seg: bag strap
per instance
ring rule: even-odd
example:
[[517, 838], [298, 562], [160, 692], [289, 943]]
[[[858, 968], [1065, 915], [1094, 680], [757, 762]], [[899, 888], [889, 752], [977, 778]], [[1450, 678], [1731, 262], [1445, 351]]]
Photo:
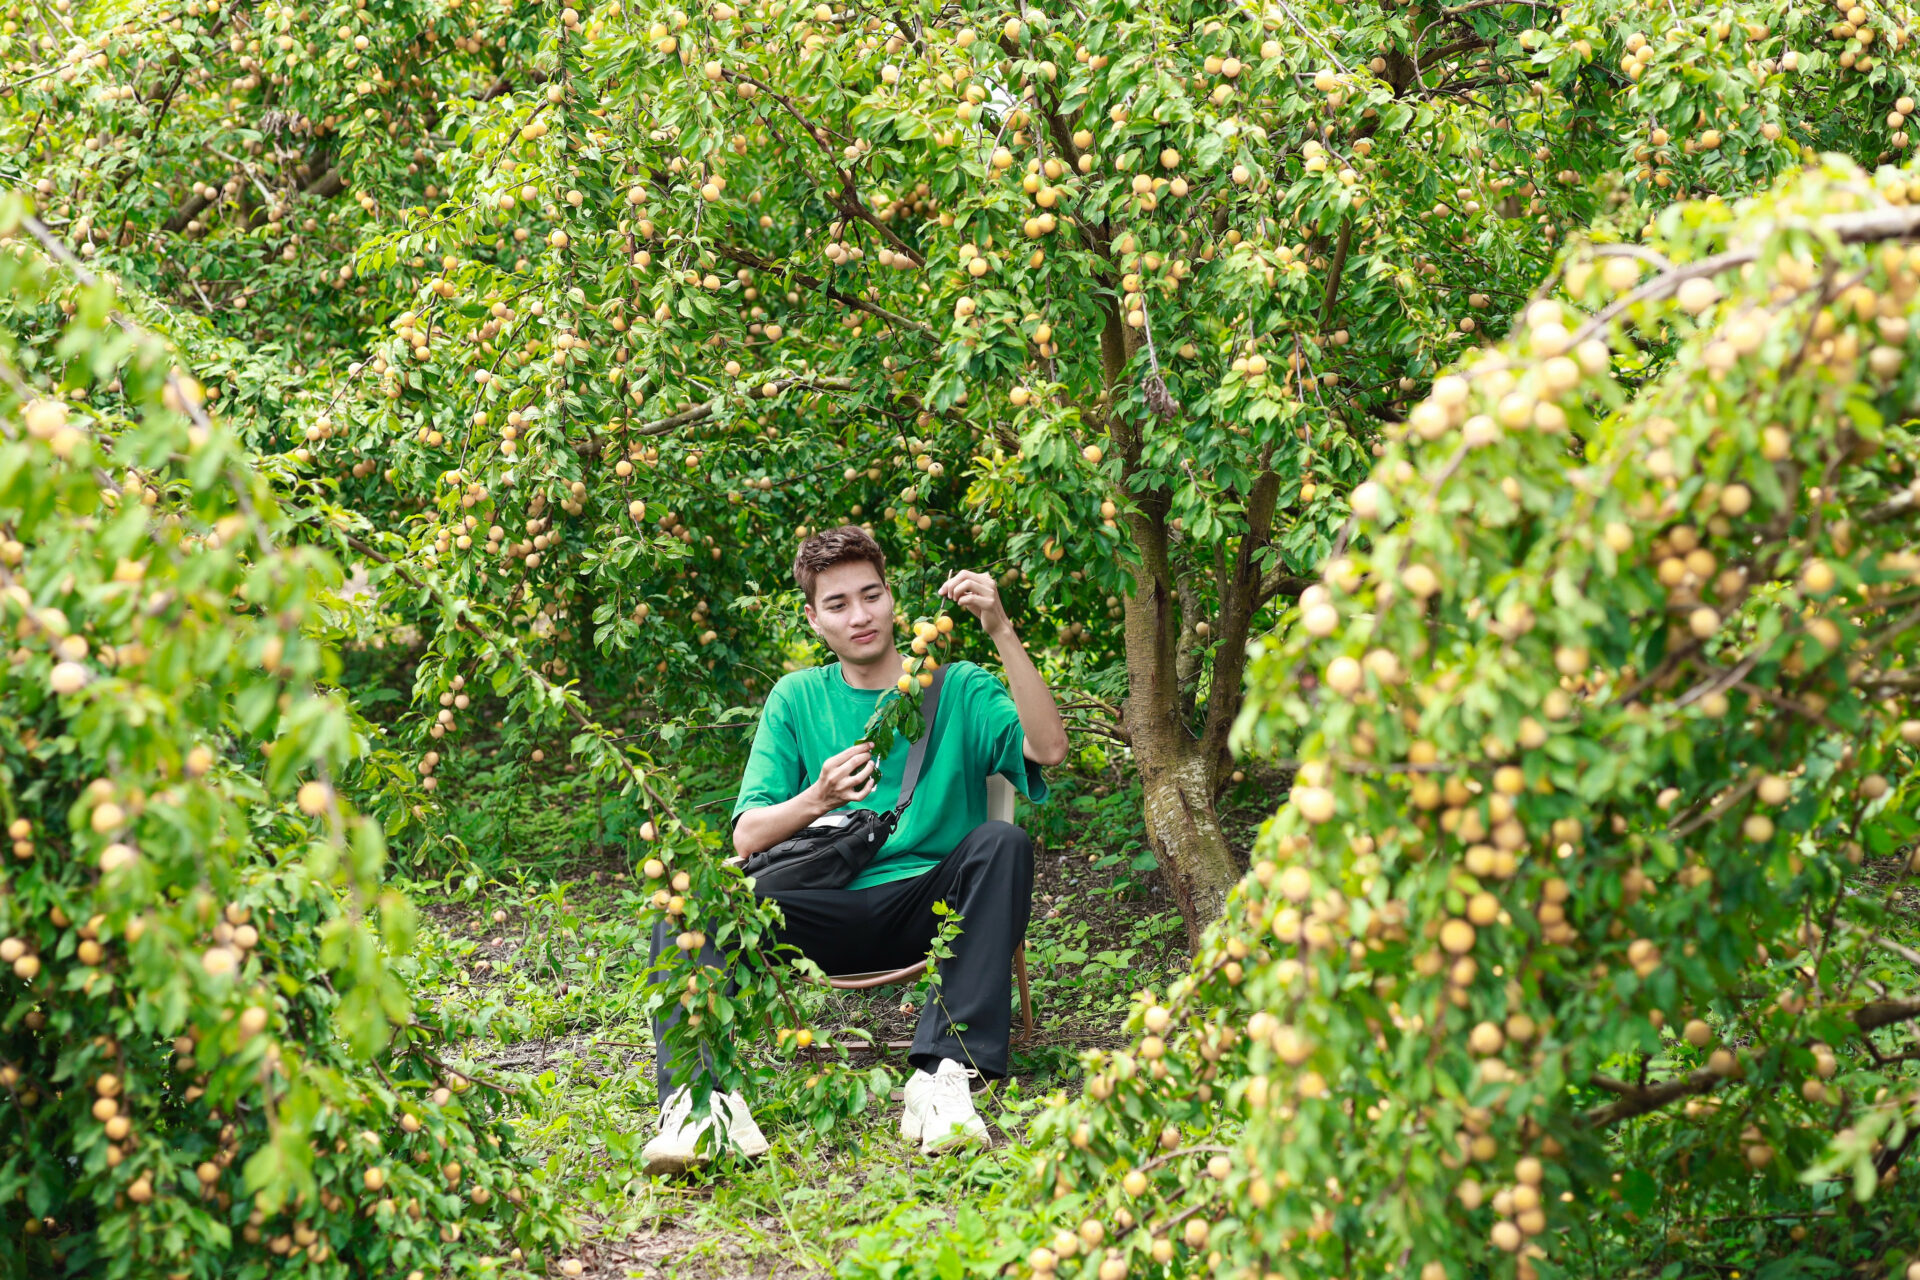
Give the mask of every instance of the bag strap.
[[932, 737], [938, 714], [940, 695], [947, 669], [943, 664], [935, 672], [924, 703], [926, 726], [923, 736], [911, 745], [900, 787], [899, 799], [893, 813], [896, 818], [905, 810], [912, 800], [927, 747]]

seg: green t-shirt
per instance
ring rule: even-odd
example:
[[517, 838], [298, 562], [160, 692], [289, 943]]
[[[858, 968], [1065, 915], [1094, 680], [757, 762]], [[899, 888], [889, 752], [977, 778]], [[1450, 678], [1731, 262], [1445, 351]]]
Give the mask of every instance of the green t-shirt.
[[[986, 778], [1000, 772], [1032, 801], [1043, 802], [1049, 790], [1039, 765], [1023, 756], [1024, 734], [1012, 696], [994, 675], [970, 661], [947, 664], [933, 740], [929, 743], [914, 796], [892, 837], [848, 888], [859, 889], [915, 877], [933, 868], [972, 830], [986, 820]], [[860, 690], [847, 685], [837, 662], [788, 674], [773, 687], [765, 703], [732, 816], [789, 800], [815, 781], [825, 760], [857, 742], [881, 696], [898, 696], [894, 690]], [[851, 807], [890, 811], [897, 802], [910, 743], [898, 735], [892, 750], [881, 764], [873, 793]]]

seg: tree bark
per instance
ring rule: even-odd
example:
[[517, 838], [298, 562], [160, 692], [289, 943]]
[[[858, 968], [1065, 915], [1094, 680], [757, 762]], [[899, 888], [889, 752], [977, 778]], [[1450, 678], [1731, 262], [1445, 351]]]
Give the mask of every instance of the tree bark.
[[[1227, 893], [1244, 871], [1221, 831], [1216, 803], [1223, 753], [1192, 731], [1181, 684], [1180, 639], [1185, 624], [1169, 543], [1170, 497], [1163, 489], [1141, 493], [1127, 519], [1140, 558], [1133, 589], [1125, 598], [1125, 649], [1129, 683], [1123, 714], [1135, 763], [1141, 775], [1147, 837], [1184, 918], [1190, 950], [1196, 948], [1206, 927], [1223, 913]], [[1238, 668], [1229, 689], [1215, 685], [1210, 715], [1221, 714], [1220, 702], [1239, 702]]]
[[[1163, 719], [1142, 727], [1135, 720], [1136, 696], [1128, 697], [1128, 725], [1135, 762], [1142, 779], [1145, 824], [1149, 841], [1186, 924], [1189, 950], [1196, 950], [1206, 927], [1223, 914], [1228, 893], [1244, 872], [1244, 864], [1227, 841], [1220, 823], [1216, 801], [1220, 772], [1217, 762], [1182, 723]], [[1138, 689], [1141, 677], [1152, 683], [1153, 675], [1143, 672], [1131, 682]], [[1134, 677], [1134, 655], [1130, 645], [1129, 674]]]
[[[1130, 481], [1143, 456], [1146, 431], [1111, 408], [1143, 341], [1123, 321], [1115, 298], [1106, 296], [1100, 340], [1106, 396], [1101, 412], [1123, 462], [1122, 496], [1131, 498], [1123, 518], [1139, 559], [1124, 606], [1124, 637], [1129, 689], [1121, 710], [1135, 765], [1142, 779], [1146, 835], [1184, 919], [1190, 950], [1196, 950], [1206, 928], [1223, 914], [1227, 895], [1245, 869], [1221, 830], [1217, 803], [1223, 771], [1231, 766], [1224, 735], [1239, 707], [1248, 627], [1259, 602], [1260, 575], [1251, 568], [1252, 557], [1266, 544], [1278, 481], [1265, 467], [1252, 495], [1251, 529], [1221, 585], [1219, 646], [1210, 657], [1215, 669], [1204, 732], [1196, 732], [1194, 708], [1182, 688], [1197, 688], [1202, 662], [1183, 645], [1197, 601], [1183, 609], [1180, 576], [1173, 565], [1172, 495], [1164, 486], [1135, 491]], [[1089, 224], [1088, 232], [1104, 257], [1112, 229]]]

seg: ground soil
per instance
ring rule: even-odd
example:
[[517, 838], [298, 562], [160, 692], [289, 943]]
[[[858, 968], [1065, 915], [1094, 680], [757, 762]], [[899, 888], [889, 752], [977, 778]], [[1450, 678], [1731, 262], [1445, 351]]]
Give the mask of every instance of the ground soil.
[[[666, 1210], [637, 1232], [627, 1222], [584, 1222], [587, 1239], [571, 1256], [583, 1263], [588, 1280], [669, 1277], [687, 1280], [779, 1280], [821, 1274], [782, 1246], [786, 1230], [777, 1217], [731, 1219], [725, 1238], [700, 1226], [695, 1204], [710, 1193], [691, 1184], [680, 1190], [691, 1199], [684, 1214]], [[1036, 848], [1034, 916], [1067, 927], [1085, 923], [1085, 952], [1124, 951], [1140, 921], [1175, 908], [1159, 873], [1093, 866], [1111, 845], [1115, 834], [1087, 828], [1062, 845]], [[1013, 1078], [1027, 1088], [1074, 1087], [1073, 1060], [1082, 1049], [1119, 1047], [1127, 1041], [1116, 1018], [1080, 1008], [1050, 1008], [1037, 1001], [1035, 1034], [1015, 1042]], [[650, 1046], [605, 1040], [606, 1031], [591, 1029], [492, 1047], [478, 1060], [495, 1071], [538, 1073], [549, 1070], [608, 1081], [651, 1070]], [[438, 930], [475, 939], [481, 946], [469, 968], [472, 988], [499, 985], [511, 970], [529, 968], [541, 948], [526, 945], [529, 922], [509, 903], [506, 922], [493, 921], [491, 910], [420, 896], [420, 910]], [[904, 988], [834, 994], [826, 1022], [865, 1028], [879, 1046], [912, 1039], [917, 1013], [902, 1003]], [[630, 886], [633, 872], [623, 849], [588, 850], [560, 873], [563, 879], [583, 881], [584, 898]], [[1160, 983], [1185, 966], [1184, 931], [1170, 929], [1159, 954], [1140, 954], [1128, 976], [1136, 986]], [[1236, 849], [1251, 847], [1258, 825], [1272, 814], [1271, 803], [1253, 803], [1222, 814]], [[1129, 892], [1113, 893], [1118, 876], [1131, 880]], [[882, 1049], [896, 1065], [905, 1054]]]
[[[774, 1247], [746, 1254], [735, 1245], [669, 1218], [662, 1218], [650, 1229], [617, 1239], [603, 1237], [591, 1240], [575, 1255], [583, 1262], [588, 1280], [645, 1280], [670, 1274], [677, 1280], [788, 1280], [795, 1277], [822, 1275], [823, 1271], [803, 1266]], [[739, 1229], [773, 1239], [782, 1232], [779, 1219], [769, 1216], [738, 1223]]]

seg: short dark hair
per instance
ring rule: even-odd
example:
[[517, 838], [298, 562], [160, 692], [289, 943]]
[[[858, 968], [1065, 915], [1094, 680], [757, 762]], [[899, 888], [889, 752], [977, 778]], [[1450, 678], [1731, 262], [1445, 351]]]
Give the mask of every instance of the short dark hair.
[[884, 580], [886, 565], [884, 553], [871, 534], [856, 524], [818, 531], [804, 540], [797, 552], [794, 563], [794, 575], [809, 604], [813, 603], [818, 575], [832, 566], [852, 561], [871, 563]]

